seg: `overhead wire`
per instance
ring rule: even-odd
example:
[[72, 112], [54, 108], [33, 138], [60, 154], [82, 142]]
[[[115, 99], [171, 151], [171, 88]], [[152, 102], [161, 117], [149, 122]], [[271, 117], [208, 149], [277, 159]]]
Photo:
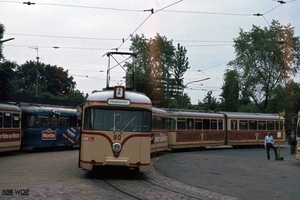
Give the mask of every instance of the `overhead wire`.
[[144, 10], [145, 13], [145, 11], [149, 11], [151, 12], [143, 21], [128, 37], [124, 40], [122, 42], [118, 49], [130, 38], [131, 38], [136, 31], [153, 15], [151, 14], [154, 14], [165, 9], [178, 3], [184, 0], [180, 0], [178, 1], [173, 3], [160, 9], [159, 8], [156, 12], [153, 8], [149, 10]]
[[[245, 14], [233, 13], [211, 12], [203, 12], [193, 11], [171, 10], [165, 10], [168, 8], [184, 0], [180, 0], [175, 2], [160, 9], [154, 10], [153, 8], [149, 10], [128, 9], [120, 8], [99, 7], [97, 6], [76, 5], [70, 4], [64, 4], [42, 3], [34, 3], [34, 5], [38, 5], [55, 6], [71, 7], [75, 8], [96, 9], [98, 9], [120, 11], [140, 12], [151, 11], [151, 14], [146, 17], [142, 22], [126, 39], [122, 38], [122, 42], [120, 45], [117, 49], [120, 49], [125, 42], [130, 38], [131, 38], [136, 31], [151, 17], [151, 15], [161, 11], [166, 12], [171, 12], [190, 13], [203, 14], [224, 15], [232, 15], [249, 16], [253, 16], [253, 14]], [[18, 35], [28, 36], [43, 37], [68, 38], [73, 39], [78, 39], [99, 40], [114, 40], [116, 41], [121, 39], [103, 38], [95, 38], [71, 36], [57, 36], [33, 34], [11, 33], [7, 33], [5, 34]], [[263, 16], [264, 19], [269, 26], [269, 23], [264, 16], [264, 14], [266, 14], [272, 11], [282, 5], [282, 4], [279, 5], [267, 11], [263, 14], [255, 14], [258, 16]], [[0, 2], [19, 3], [25, 4], [26, 2], [24, 2], [16, 1], [0, 0]], [[65, 47], [64, 47], [61, 48], [78, 49], [90, 49], [90, 48]], [[189, 47], [198, 46], [217, 46], [215, 45], [193, 45]], [[292, 0], [285, 3], [290, 3], [299, 0]], [[95, 49], [96, 48], [91, 48], [91, 49]], [[31, 2], [27, 2], [29, 4]]]

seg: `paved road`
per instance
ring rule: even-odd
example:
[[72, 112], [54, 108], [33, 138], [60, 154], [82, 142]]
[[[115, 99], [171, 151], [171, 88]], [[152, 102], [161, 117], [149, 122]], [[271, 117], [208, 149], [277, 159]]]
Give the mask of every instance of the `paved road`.
[[276, 199], [281, 200], [285, 199], [292, 200], [300, 200], [300, 161], [295, 160], [295, 156], [290, 154], [289, 148], [280, 148], [280, 156], [285, 159], [282, 161], [274, 160], [274, 152], [271, 151], [271, 161], [267, 160], [266, 150], [263, 148], [256, 148], [254, 149], [231, 149], [219, 150], [199, 151], [170, 154], [155, 162], [154, 166], [157, 170], [171, 178], [208, 190], [235, 197], [242, 199], [249, 200], [257, 199], [261, 200]]
[[[174, 179], [208, 190], [235, 197], [242, 199], [292, 199], [298, 200], [300, 196], [300, 161], [296, 161], [293, 155], [289, 155], [289, 148], [281, 148], [281, 154], [284, 158], [284, 161], [267, 161], [265, 149], [230, 149], [188, 152], [167, 154], [154, 163], [154, 167], [160, 172]], [[92, 177], [88, 177], [87, 173], [77, 168], [78, 150], [71, 150], [69, 151], [61, 151], [34, 153], [24, 153], [6, 156], [0, 155], [0, 189], [2, 193], [19, 190], [24, 193], [29, 189], [29, 195], [21, 197], [24, 199], [107, 199], [112, 196], [100, 187], [96, 185]], [[0, 199], [20, 199], [19, 195], [9, 196], [5, 196], [0, 193]]]

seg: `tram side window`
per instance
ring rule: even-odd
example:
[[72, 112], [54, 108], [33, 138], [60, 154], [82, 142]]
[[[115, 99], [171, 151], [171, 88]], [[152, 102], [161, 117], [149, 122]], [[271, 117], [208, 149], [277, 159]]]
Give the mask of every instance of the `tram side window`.
[[185, 118], [178, 118], [177, 121], [177, 129], [180, 130], [185, 130]]
[[172, 118], [169, 118], [169, 130], [176, 130], [176, 120]]
[[274, 121], [267, 121], [267, 130], [274, 130], [275, 126]]
[[142, 111], [142, 120], [143, 118], [142, 122], [139, 123], [141, 123], [143, 128], [142, 131], [143, 132], [150, 132], [151, 130], [151, 123], [150, 125], [151, 121], [151, 113], [148, 111]]
[[[283, 130], [283, 121], [280, 121], [280, 126], [280, 130]], [[279, 122], [277, 120], [276, 123], [276, 130], [279, 130]]]
[[218, 121], [219, 125], [218, 123], [219, 127], [219, 130], [223, 130], [223, 120], [220, 120]]
[[156, 115], [152, 115], [152, 128], [153, 130], [157, 130], [158, 129], [157, 124], [157, 116]]
[[248, 130], [248, 121], [246, 120], [239, 120], [239, 130]]
[[59, 125], [59, 116], [57, 115], [53, 115], [50, 119], [50, 126], [54, 127], [58, 127]]
[[169, 119], [167, 117], [163, 117], [163, 128], [164, 130], [168, 130], [169, 124]]
[[237, 120], [231, 120], [231, 130], [237, 130]]
[[160, 116], [157, 117], [158, 121], [157, 120], [158, 124], [157, 123], [158, 127], [157, 128], [161, 130], [163, 129], [163, 118]]
[[58, 126], [65, 127], [69, 126], [69, 120], [68, 116], [60, 116], [59, 121], [60, 121], [60, 125]]
[[3, 126], [3, 112], [0, 112], [0, 128], [4, 127]]
[[202, 130], [202, 126], [203, 122], [202, 124], [202, 119], [195, 119], [195, 129], [198, 130]]
[[13, 113], [12, 126], [14, 128], [19, 128], [20, 126], [20, 114], [16, 113]]
[[188, 118], [187, 121], [187, 129], [190, 130], [194, 130], [194, 119]]
[[84, 126], [83, 128], [87, 130], [91, 130], [92, 126], [91, 118], [91, 114], [89, 113], [91, 113], [91, 109], [86, 109], [84, 113], [84, 119], [83, 117], [84, 121]]
[[266, 130], [266, 121], [258, 121], [258, 130]]
[[68, 126], [71, 126], [76, 127], [77, 125], [77, 116], [69, 116], [68, 118], [69, 122]]
[[217, 130], [217, 120], [215, 119], [211, 119], [211, 130]]
[[250, 120], [249, 123], [249, 130], [257, 130], [257, 121], [253, 120]]
[[155, 130], [168, 130], [169, 122], [168, 123], [168, 118], [159, 116], [152, 115], [152, 129]]
[[38, 116], [39, 126], [42, 127], [48, 127], [49, 125], [49, 116], [47, 115], [40, 115]]
[[210, 119], [203, 119], [203, 130], [209, 130], [210, 128]]
[[36, 119], [35, 115], [29, 114], [24, 114], [23, 112], [22, 117], [22, 125], [20, 126], [25, 127], [32, 127], [36, 125]]
[[12, 121], [11, 117], [11, 113], [5, 112], [4, 113], [4, 128], [11, 128]]

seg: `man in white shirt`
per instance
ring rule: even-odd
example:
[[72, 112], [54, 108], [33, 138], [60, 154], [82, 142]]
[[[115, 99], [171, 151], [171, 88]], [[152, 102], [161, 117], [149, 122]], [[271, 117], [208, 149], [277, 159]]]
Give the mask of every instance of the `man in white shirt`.
[[271, 135], [269, 131], [268, 134], [265, 138], [264, 145], [267, 150], [267, 157], [269, 161], [270, 159], [270, 149], [271, 147], [274, 151], [276, 157], [278, 157], [277, 150], [277, 149], [274, 145], [274, 139], [272, 135]]

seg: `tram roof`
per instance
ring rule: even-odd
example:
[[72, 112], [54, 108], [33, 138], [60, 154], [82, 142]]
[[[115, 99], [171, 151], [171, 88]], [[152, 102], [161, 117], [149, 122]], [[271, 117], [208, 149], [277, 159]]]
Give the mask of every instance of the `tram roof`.
[[155, 107], [152, 107], [152, 112], [158, 114], [164, 115], [168, 115], [167, 111], [166, 110]]
[[201, 111], [188, 111], [172, 110], [167, 110], [167, 114], [168, 112], [169, 116], [176, 117], [199, 117], [216, 118], [223, 118], [224, 116], [224, 114], [220, 113], [205, 112]]
[[72, 115], [76, 115], [77, 113], [77, 109], [73, 108], [56, 107], [38, 106], [39, 105], [32, 106], [29, 105], [25, 106], [21, 106], [21, 109], [23, 113], [31, 113], [48, 114], [61, 114]]
[[[86, 102], [107, 102], [108, 99], [113, 99], [114, 97], [114, 91], [112, 90], [102, 90], [104, 91], [99, 91], [91, 94], [87, 99]], [[126, 90], [125, 93], [125, 99], [126, 99], [130, 100], [131, 104], [137, 103], [144, 104], [148, 104], [152, 105], [152, 103], [150, 99], [144, 94], [132, 91]]]
[[6, 104], [0, 103], [0, 111], [10, 111], [17, 112], [21, 112], [21, 110], [18, 106], [10, 104]]
[[254, 113], [236, 112], [221, 112], [219, 113], [223, 113], [229, 118], [247, 119], [257, 119], [274, 120], [279, 120], [279, 116], [281, 120], [284, 120], [284, 117], [280, 116], [276, 113]]

